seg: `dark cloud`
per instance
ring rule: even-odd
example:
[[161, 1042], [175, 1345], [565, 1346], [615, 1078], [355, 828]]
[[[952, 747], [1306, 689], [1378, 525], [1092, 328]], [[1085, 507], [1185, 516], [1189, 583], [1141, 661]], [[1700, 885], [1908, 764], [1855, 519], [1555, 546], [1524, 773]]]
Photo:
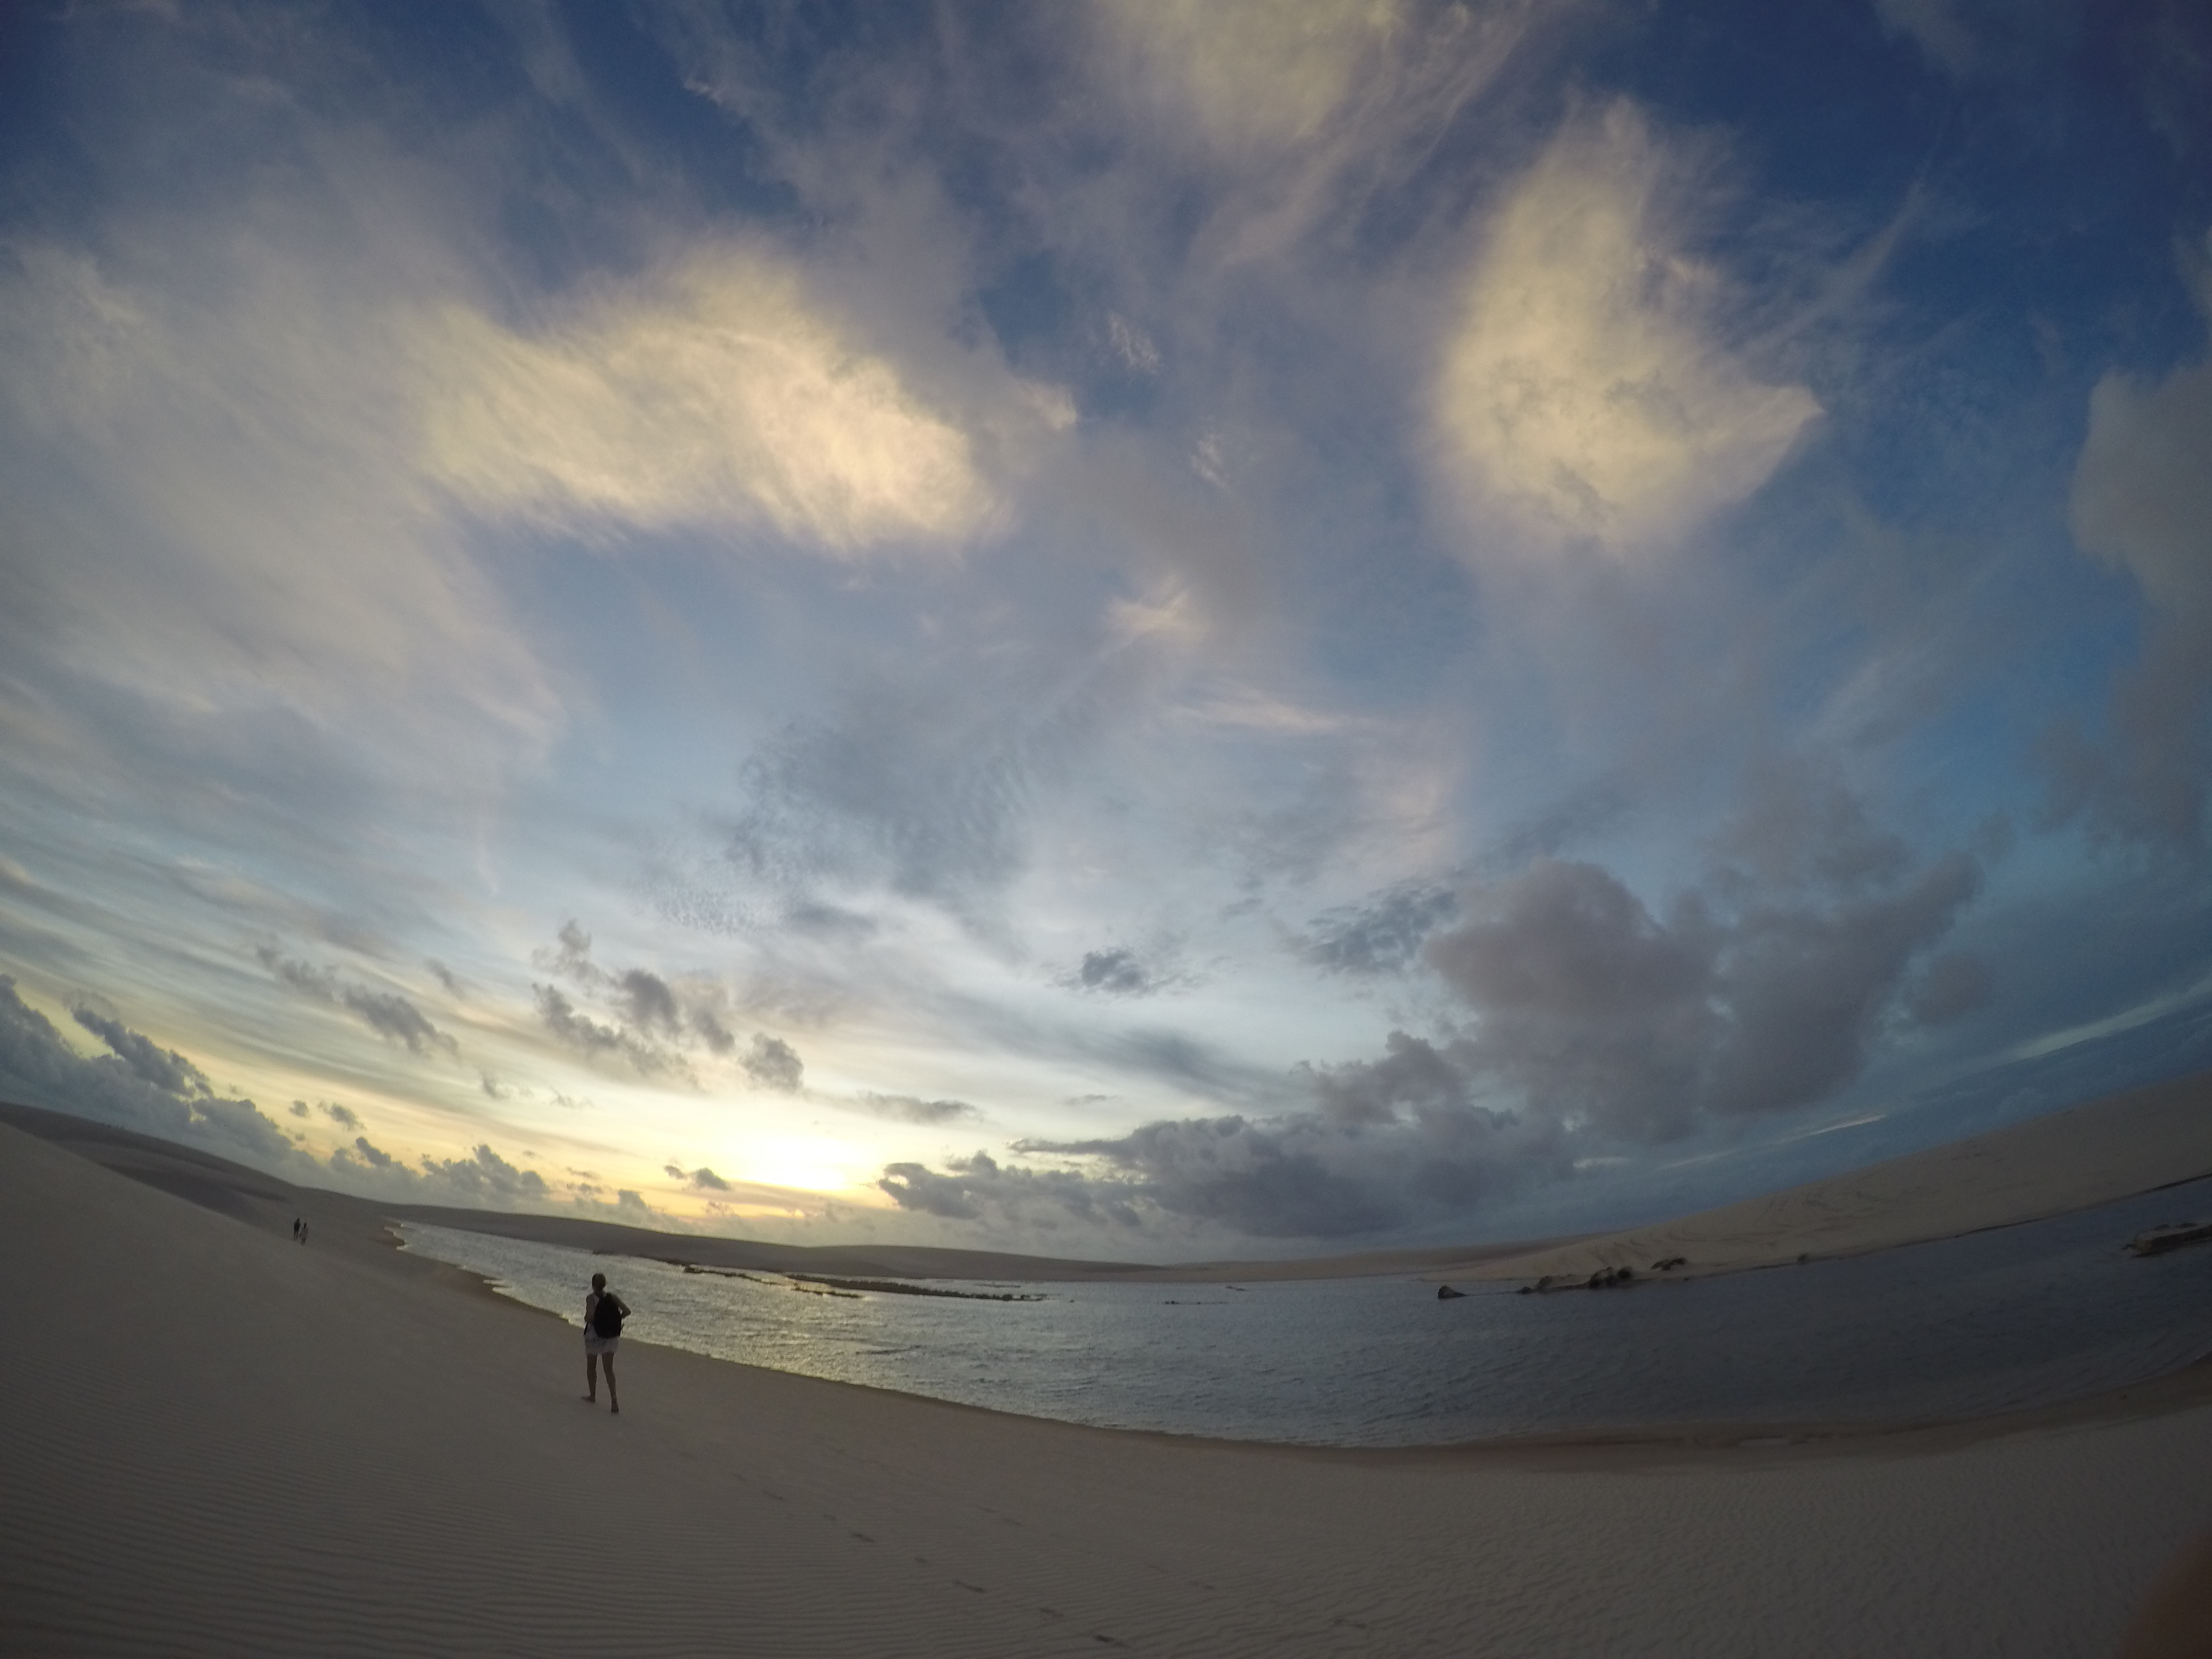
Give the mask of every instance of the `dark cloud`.
[[939, 1124], [981, 1115], [971, 1103], [952, 1099], [927, 1100], [911, 1096], [866, 1093], [858, 1097], [850, 1103], [855, 1109], [880, 1118], [916, 1124]]
[[1874, 830], [1855, 798], [1802, 769], [1773, 769], [1757, 776], [1745, 807], [1716, 840], [1717, 864], [1702, 884], [1680, 896], [1662, 921], [1611, 873], [1592, 864], [1544, 860], [1513, 880], [1468, 895], [1468, 921], [1430, 939], [1425, 959], [1480, 1018], [1477, 1033], [1456, 1054], [1461, 1064], [1505, 1084], [1537, 1114], [1637, 1141], [1680, 1136], [1702, 1116], [1784, 1111], [1825, 1098], [1856, 1077], [1912, 963], [1943, 935], [1980, 885], [1976, 862], [1955, 853], [1914, 872], [1901, 842]]
[[1960, 1019], [1989, 1004], [1996, 976], [1989, 963], [1978, 956], [1965, 952], [1947, 952], [1932, 959], [1905, 996], [1905, 1012], [1914, 1024], [1933, 1027]]
[[732, 1189], [730, 1182], [719, 1176], [710, 1168], [703, 1166], [696, 1170], [687, 1171], [673, 1163], [664, 1165], [664, 1171], [672, 1179], [683, 1182], [690, 1190], [708, 1192], [726, 1192]]
[[641, 1030], [659, 1030], [672, 1036], [681, 1031], [684, 1023], [675, 994], [665, 981], [644, 969], [630, 969], [616, 976], [613, 988], [616, 1001], [623, 1007], [630, 1024]]
[[592, 960], [592, 938], [572, 918], [563, 923], [556, 933], [557, 948], [536, 953], [540, 965], [580, 981], [596, 983], [606, 977]]
[[75, 1022], [94, 1034], [143, 1081], [165, 1092], [184, 1098], [209, 1096], [213, 1091], [205, 1076], [191, 1062], [173, 1050], [166, 1050], [121, 1023], [82, 1005], [70, 1009]]
[[[88, 1059], [71, 1049], [49, 1019], [21, 1001], [12, 977], [0, 974], [0, 1097], [60, 1110], [210, 1151], [310, 1184], [336, 1175], [343, 1184], [427, 1201], [505, 1205], [541, 1201], [551, 1196], [541, 1176], [507, 1163], [488, 1146], [479, 1146], [471, 1158], [443, 1161], [423, 1158], [417, 1170], [357, 1133], [349, 1146], [339, 1146], [323, 1164], [303, 1152], [251, 1101], [216, 1097], [197, 1069], [160, 1049], [121, 1023], [97, 1014], [78, 1018], [115, 1052]], [[342, 1104], [325, 1103], [323, 1115], [348, 1130], [360, 1130], [359, 1115]], [[308, 1118], [312, 1110], [303, 1100], [289, 1106], [293, 1116]]]
[[1132, 951], [1122, 948], [1086, 953], [1073, 977], [1073, 983], [1082, 989], [1118, 995], [1142, 995], [1154, 988], [1154, 981]]
[[727, 1055], [735, 1046], [736, 1038], [715, 1013], [704, 1009], [695, 1008], [689, 1016], [691, 1029], [715, 1055]]
[[642, 1073], [688, 1072], [680, 1050], [695, 1038], [717, 1056], [729, 1054], [737, 1043], [723, 1017], [724, 997], [718, 987], [672, 981], [644, 968], [607, 970], [592, 959], [593, 939], [572, 918], [558, 930], [556, 946], [533, 952], [534, 963], [573, 982], [581, 994], [602, 1003], [615, 1017], [611, 1024], [586, 1015], [557, 988], [537, 987], [540, 1018], [566, 1045], [584, 1054], [620, 1054]]
[[[1892, 1008], [1903, 1001], [1906, 1018], [1957, 1017], [1988, 994], [1987, 971], [1969, 956], [1936, 957], [1905, 993], [1913, 969], [1978, 890], [1978, 866], [1957, 854], [1916, 867], [1901, 842], [1875, 829], [1854, 797], [1808, 767], [1770, 767], [1754, 775], [1743, 808], [1717, 837], [1708, 874], [1658, 917], [1613, 874], [1593, 864], [1542, 859], [1511, 878], [1457, 895], [1458, 925], [1430, 933], [1420, 956], [1475, 1018], [1440, 1041], [1394, 1030], [1378, 1059], [1298, 1070], [1306, 1109], [1156, 1121], [1109, 1139], [1015, 1142], [1018, 1155], [1081, 1162], [1079, 1170], [1008, 1168], [979, 1154], [936, 1173], [906, 1164], [887, 1169], [882, 1187], [902, 1206], [953, 1219], [1172, 1216], [1265, 1237], [1332, 1237], [1388, 1231], [1463, 1215], [1529, 1183], [1565, 1178], [1580, 1155], [1685, 1134], [1702, 1120], [1784, 1111], [1827, 1098], [1857, 1076]], [[1443, 908], [1410, 889], [1412, 909], [1373, 906], [1378, 938], [1401, 939]]]
[[880, 924], [872, 918], [858, 913], [819, 902], [806, 902], [793, 904], [783, 913], [782, 924], [791, 930], [813, 938], [848, 944], [862, 944], [873, 938], [880, 930]]
[[208, 1090], [204, 1078], [185, 1061], [173, 1066], [147, 1058], [167, 1054], [117, 1021], [114, 1039], [98, 1032], [115, 1052], [89, 1059], [76, 1052], [46, 1016], [21, 1000], [13, 977], [0, 973], [0, 1096], [208, 1149], [267, 1169], [300, 1174], [300, 1155], [283, 1131], [250, 1100], [222, 1098]]
[[257, 951], [258, 957], [276, 979], [305, 994], [349, 1011], [377, 1033], [419, 1055], [433, 1048], [457, 1057], [459, 1045], [451, 1036], [441, 1030], [406, 998], [396, 993], [374, 989], [343, 979], [335, 971], [283, 956], [271, 947], [263, 946]]
[[[1117, 1138], [1071, 1142], [1018, 1141], [1013, 1150], [1024, 1156], [1082, 1159], [1091, 1167], [1082, 1171], [1006, 1168], [980, 1153], [937, 1174], [908, 1164], [887, 1168], [882, 1187], [900, 1206], [951, 1218], [1061, 1217], [1131, 1225], [1161, 1214], [1268, 1237], [1336, 1237], [1392, 1230], [1464, 1212], [1524, 1184], [1534, 1175], [1563, 1175], [1571, 1158], [1571, 1137], [1557, 1128], [1468, 1104], [1462, 1084], [1441, 1091], [1414, 1090], [1425, 1098], [1400, 1116], [1341, 1118], [1315, 1111], [1259, 1121], [1240, 1115], [1153, 1122]], [[1393, 1085], [1370, 1079], [1335, 1079], [1340, 1099], [1367, 1087], [1388, 1097]]]
[[542, 1201], [551, 1196], [547, 1184], [538, 1171], [521, 1170], [496, 1153], [488, 1144], [479, 1144], [468, 1159], [438, 1160], [425, 1155], [420, 1160], [426, 1181], [465, 1194], [469, 1201], [509, 1204], [520, 1201]]
[[539, 1021], [556, 1041], [586, 1060], [611, 1055], [624, 1059], [641, 1075], [649, 1076], [685, 1073], [687, 1069], [681, 1056], [630, 1031], [599, 1022], [580, 1012], [557, 986], [533, 985]]
[[765, 1034], [757, 1034], [742, 1063], [746, 1073], [758, 1086], [785, 1091], [796, 1091], [803, 1083], [804, 1066], [799, 1054], [784, 1040]]
[[1066, 1171], [1005, 1167], [980, 1150], [971, 1157], [949, 1160], [948, 1173], [937, 1173], [917, 1163], [889, 1164], [877, 1184], [902, 1208], [950, 1219], [980, 1220], [990, 1213], [1010, 1218], [1060, 1214], [1090, 1222], [1135, 1226], [1141, 1218], [1133, 1186]]
[[428, 958], [424, 963], [439, 984], [452, 996], [458, 1000], [466, 998], [466, 988], [456, 975], [443, 963], [434, 958]]
[[540, 1020], [558, 1041], [586, 1056], [623, 1050], [625, 1036], [615, 1028], [600, 1024], [578, 1012], [568, 997], [556, 987], [533, 985]]
[[399, 994], [349, 985], [341, 988], [339, 1002], [380, 1035], [402, 1044], [417, 1055], [433, 1048], [452, 1054], [458, 1054], [459, 1046], [453, 1037], [441, 1031], [406, 999]]
[[330, 1169], [373, 1190], [406, 1196], [410, 1201], [453, 1204], [463, 1206], [505, 1208], [550, 1201], [554, 1194], [541, 1173], [512, 1164], [487, 1144], [479, 1144], [469, 1158], [444, 1160], [422, 1154], [416, 1169], [358, 1135], [350, 1146], [335, 1148], [329, 1160]]
[[1420, 1038], [1396, 1030], [1388, 1035], [1384, 1059], [1313, 1069], [1310, 1072], [1324, 1119], [1343, 1124], [1395, 1122], [1408, 1109], [1419, 1113], [1471, 1109], [1470, 1070], [1466, 1060], [1471, 1045], [1455, 1043], [1451, 1057]]
[[1393, 888], [1362, 904], [1329, 911], [1316, 918], [1299, 951], [1307, 959], [1334, 972], [1358, 975], [1398, 973], [1415, 961], [1421, 945], [1431, 933], [1458, 911], [1458, 895], [1449, 888], [1430, 884], [1409, 884]]

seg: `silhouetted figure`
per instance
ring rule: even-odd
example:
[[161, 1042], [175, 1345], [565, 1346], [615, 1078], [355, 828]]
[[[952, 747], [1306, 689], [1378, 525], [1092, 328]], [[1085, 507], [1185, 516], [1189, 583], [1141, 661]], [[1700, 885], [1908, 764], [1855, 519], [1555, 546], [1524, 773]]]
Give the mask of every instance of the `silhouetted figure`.
[[592, 1289], [585, 1302], [584, 1329], [587, 1389], [586, 1399], [595, 1403], [599, 1368], [604, 1364], [611, 1413], [619, 1413], [614, 1362], [623, 1321], [631, 1312], [617, 1295], [607, 1289], [604, 1273], [592, 1274]]
[[295, 1243], [301, 1242], [303, 1224], [301, 1218], [296, 1218], [291, 1226]]

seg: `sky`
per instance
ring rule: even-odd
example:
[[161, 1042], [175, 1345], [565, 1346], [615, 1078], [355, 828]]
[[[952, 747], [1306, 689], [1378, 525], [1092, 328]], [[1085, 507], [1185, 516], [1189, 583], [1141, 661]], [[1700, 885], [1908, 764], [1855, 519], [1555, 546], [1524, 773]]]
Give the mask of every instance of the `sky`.
[[180, 1139], [312, 1185], [817, 1243], [892, 1239], [1146, 1260], [1335, 1251], [1620, 1225], [1786, 1184], [2212, 1064], [2212, 13], [2184, 0], [1646, 4], [1621, 0], [1072, 0], [1066, 4], [33, 3], [0, 19], [0, 1095]]

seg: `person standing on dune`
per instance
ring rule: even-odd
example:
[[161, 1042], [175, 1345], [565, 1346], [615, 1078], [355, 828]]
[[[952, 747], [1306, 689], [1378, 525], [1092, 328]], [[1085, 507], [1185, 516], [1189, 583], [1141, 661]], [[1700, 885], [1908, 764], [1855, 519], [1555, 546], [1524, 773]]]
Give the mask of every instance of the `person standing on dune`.
[[592, 1289], [586, 1299], [583, 1321], [587, 1386], [586, 1400], [595, 1403], [599, 1368], [604, 1364], [611, 1413], [619, 1413], [614, 1362], [623, 1320], [631, 1311], [617, 1295], [607, 1289], [604, 1273], [592, 1274]]

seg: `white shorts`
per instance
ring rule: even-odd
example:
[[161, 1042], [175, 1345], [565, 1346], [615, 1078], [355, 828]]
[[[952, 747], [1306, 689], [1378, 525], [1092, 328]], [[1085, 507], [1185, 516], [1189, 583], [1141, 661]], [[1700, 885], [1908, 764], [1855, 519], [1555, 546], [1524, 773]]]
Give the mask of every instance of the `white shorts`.
[[621, 1338], [603, 1337], [587, 1330], [584, 1335], [585, 1349], [587, 1355], [613, 1355], [617, 1350]]

